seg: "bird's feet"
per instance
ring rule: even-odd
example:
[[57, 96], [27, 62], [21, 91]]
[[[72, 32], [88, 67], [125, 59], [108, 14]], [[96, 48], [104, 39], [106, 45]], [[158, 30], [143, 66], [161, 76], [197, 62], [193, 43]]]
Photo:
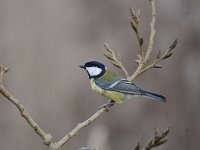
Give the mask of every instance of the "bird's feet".
[[111, 109], [109, 108], [115, 104], [116, 103], [112, 100], [109, 100], [107, 103], [103, 104], [99, 107], [99, 110], [103, 108], [105, 108], [107, 112]]

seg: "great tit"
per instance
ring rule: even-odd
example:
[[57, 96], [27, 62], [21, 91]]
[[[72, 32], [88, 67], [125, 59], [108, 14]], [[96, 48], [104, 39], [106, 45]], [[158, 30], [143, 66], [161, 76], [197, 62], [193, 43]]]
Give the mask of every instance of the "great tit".
[[113, 101], [111, 102], [121, 103], [125, 100], [130, 98], [133, 96], [142, 96], [155, 100], [165, 102], [166, 100], [166, 98], [164, 96], [146, 91], [141, 89], [137, 86], [131, 82], [119, 76], [115, 73], [107, 69], [102, 63], [95, 61], [91, 61], [86, 63], [85, 64], [80, 66], [82, 68], [86, 70], [88, 74], [88, 78], [89, 77], [92, 90], [96, 91], [97, 92], [111, 100]]

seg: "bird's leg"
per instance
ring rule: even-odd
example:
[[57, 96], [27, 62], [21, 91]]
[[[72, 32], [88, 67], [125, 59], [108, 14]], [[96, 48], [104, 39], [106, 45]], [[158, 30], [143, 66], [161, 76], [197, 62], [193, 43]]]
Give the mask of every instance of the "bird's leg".
[[109, 108], [115, 104], [115, 101], [111, 100], [110, 100], [106, 103], [101, 105], [99, 109], [105, 108], [107, 112], [111, 109]]

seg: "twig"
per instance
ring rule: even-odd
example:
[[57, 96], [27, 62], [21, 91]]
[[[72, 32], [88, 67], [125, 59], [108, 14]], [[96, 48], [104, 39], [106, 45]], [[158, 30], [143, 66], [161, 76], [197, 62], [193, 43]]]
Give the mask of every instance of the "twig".
[[167, 142], [167, 139], [164, 139], [168, 134], [170, 130], [170, 127], [166, 127], [168, 128], [162, 132], [161, 132], [157, 129], [155, 129], [154, 137], [151, 139], [145, 147], [144, 150], [150, 150], [155, 147], [157, 147]]
[[113, 49], [109, 48], [108, 44], [104, 44], [105, 49], [110, 53], [110, 55], [106, 54], [102, 54], [108, 59], [109, 59], [112, 64], [116, 67], [120, 69], [122, 69], [122, 70], [128, 79], [129, 77], [129, 76], [128, 72], [124, 66], [121, 61], [121, 58], [117, 57]]
[[[143, 150], [151, 150], [151, 149], [159, 146], [167, 142], [167, 138], [166, 140], [165, 138], [168, 134], [170, 130], [170, 127], [166, 127], [168, 128], [166, 129], [165, 130], [161, 132], [157, 129], [155, 129], [154, 136], [146, 145], [147, 146], [143, 146], [145, 147], [141, 149]], [[139, 141], [138, 143], [134, 150], [140, 150], [141, 148]]]
[[177, 38], [170, 47], [169, 47], [162, 55], [160, 51], [158, 53], [156, 59], [152, 62], [153, 63], [141, 69], [139, 67], [138, 72], [134, 73], [135, 74], [131, 77], [129, 78], [135, 77], [132, 79], [130, 79], [131, 81], [135, 78], [139, 76], [148, 70], [152, 68], [161, 68], [163, 67], [157, 64], [160, 62], [160, 61], [168, 58], [172, 56], [171, 55], [174, 53], [170, 52], [176, 47], [177, 43]]
[[[143, 72], [140, 71], [145, 67], [145, 66], [148, 62], [152, 53], [155, 37], [155, 33], [156, 33], [155, 29], [156, 15], [156, 6], [155, 4], [156, 0], [150, 0], [150, 2], [152, 10], [152, 19], [150, 25], [151, 29], [149, 42], [147, 51], [146, 52], [145, 56], [143, 55], [139, 56], [139, 60], [137, 60], [139, 64], [138, 63], [138, 67], [134, 73], [130, 76], [129, 81], [132, 81], [137, 77], [143, 73]], [[136, 35], [137, 37], [137, 34]]]
[[39, 127], [39, 126], [34, 120], [28, 113], [24, 107], [19, 101], [18, 99], [17, 99], [4, 87], [3, 82], [3, 76], [8, 70], [8, 68], [3, 68], [5, 67], [0, 66], [0, 93], [16, 106], [20, 112], [22, 117], [24, 118], [35, 131], [44, 141], [44, 144], [48, 145], [52, 143], [53, 138], [52, 138], [51, 134], [47, 134], [44, 130]]
[[133, 9], [130, 9], [130, 13], [132, 17], [131, 26], [133, 29], [135, 33], [139, 43], [140, 49], [140, 55], [138, 55], [139, 59], [135, 61], [138, 63], [138, 66], [135, 72], [130, 76], [129, 75], [129, 74], [125, 67], [124, 67], [122, 62], [116, 56], [113, 50], [111, 49], [106, 45], [105, 44], [105, 48], [112, 56], [104, 54], [104, 56], [110, 60], [112, 64], [119, 68], [124, 72], [126, 76], [129, 81], [132, 81], [137, 77], [143, 73], [148, 69], [143, 70], [148, 62], [151, 56], [153, 49], [154, 42], [155, 38], [155, 33], [156, 33], [155, 29], [156, 15], [156, 8], [155, 1], [157, 0], [150, 0], [150, 2], [152, 10], [152, 19], [150, 25], [151, 29], [149, 42], [147, 51], [145, 55], [143, 44], [144, 42], [139, 31], [140, 12], [140, 10], [139, 9], [136, 13]]
[[150, 31], [151, 29], [148, 47], [146, 53], [147, 54], [145, 54], [143, 46], [143, 39], [139, 31], [140, 11], [139, 9], [136, 13], [133, 9], [130, 9], [130, 13], [132, 17], [131, 26], [133, 29], [135, 33], [139, 43], [140, 47], [140, 53], [138, 56], [138, 60], [135, 61], [138, 63], [138, 66], [135, 72], [134, 72], [130, 77], [128, 72], [121, 61], [116, 55], [113, 49], [109, 48], [108, 44], [105, 44], [104, 46], [106, 50], [110, 53], [110, 55], [104, 54], [105, 57], [110, 60], [113, 65], [118, 68], [122, 70], [126, 76], [129, 81], [133, 81], [134, 79], [142, 74], [148, 70], [152, 68], [163, 68], [157, 63], [163, 60], [168, 58], [172, 55], [171, 51], [176, 47], [177, 41], [176, 39], [170, 48], [166, 50], [163, 54], [159, 51], [158, 55], [157, 53], [157, 58], [149, 65], [147, 65], [151, 56], [153, 49], [153, 45], [154, 45], [156, 30], [155, 32], [156, 14], [156, 6], [155, 4], [156, 0], [149, 0], [151, 5], [152, 11], [152, 19], [150, 25]]
[[148, 47], [147, 50], [145, 57], [145, 60], [143, 61], [148, 62], [151, 56], [153, 49], [153, 47], [155, 39], [156, 32], [155, 28], [156, 16], [156, 0], [149, 0], [151, 5], [152, 11], [152, 19], [150, 24], [151, 30], [149, 41]]
[[[83, 122], [78, 124], [74, 129], [67, 134], [60, 140], [57, 142], [57, 144], [60, 148], [61, 147], [67, 142], [74, 136], [80, 131], [78, 130], [80, 130], [88, 125], [93, 122], [100, 116], [105, 112], [108, 110], [105, 108], [103, 108], [99, 110], [88, 119]], [[110, 105], [111, 108], [113, 105]]]
[[130, 22], [133, 29], [135, 33], [139, 43], [140, 49], [140, 55], [143, 59], [144, 57], [144, 53], [143, 42], [144, 44], [143, 38], [142, 38], [140, 33], [139, 30], [140, 13], [140, 9], [136, 10], [138, 11], [136, 13], [131, 7], [130, 12], [130, 13], [132, 17], [132, 21]]

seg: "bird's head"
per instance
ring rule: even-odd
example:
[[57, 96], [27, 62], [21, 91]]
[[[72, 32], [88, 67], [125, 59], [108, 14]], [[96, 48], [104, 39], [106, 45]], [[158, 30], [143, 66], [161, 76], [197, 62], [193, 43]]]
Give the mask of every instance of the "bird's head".
[[90, 61], [88, 62], [87, 62], [83, 65], [80, 66], [80, 68], [82, 68], [86, 70], [90, 79], [94, 78], [98, 78], [100, 77], [105, 73], [106, 69], [105, 65], [102, 64], [102, 63], [95, 61]]

